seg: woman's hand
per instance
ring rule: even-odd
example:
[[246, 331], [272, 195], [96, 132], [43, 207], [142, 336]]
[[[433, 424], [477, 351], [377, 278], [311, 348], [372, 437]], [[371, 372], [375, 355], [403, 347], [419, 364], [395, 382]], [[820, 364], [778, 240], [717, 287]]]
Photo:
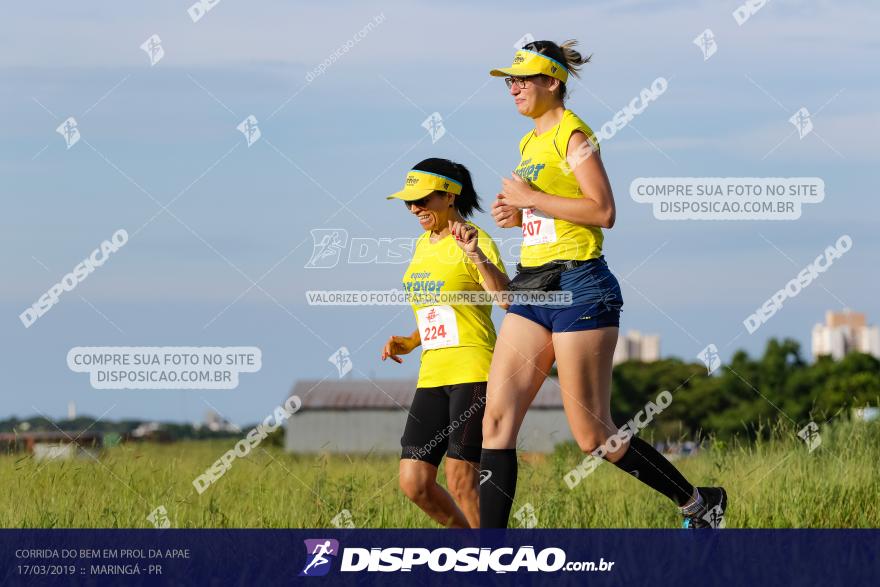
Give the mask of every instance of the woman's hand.
[[502, 195], [500, 193], [498, 198], [493, 203], [491, 213], [497, 226], [501, 228], [510, 228], [517, 227], [522, 225], [522, 214], [521, 210], [513, 206], [505, 204], [501, 199]]
[[[386, 342], [381, 355], [381, 360], [385, 361], [388, 357], [398, 363], [402, 363], [404, 361], [397, 355], [408, 354], [420, 344], [420, 340], [415, 340], [410, 336], [391, 336]], [[418, 330], [412, 333], [418, 337]]]
[[475, 256], [479, 250], [478, 245], [478, 234], [477, 229], [473, 226], [465, 223], [449, 220], [449, 226], [450, 232], [459, 247], [470, 257]]
[[534, 190], [517, 174], [511, 173], [512, 179], [502, 178], [502, 193], [497, 196], [503, 204], [520, 209], [533, 208], [536, 190]]

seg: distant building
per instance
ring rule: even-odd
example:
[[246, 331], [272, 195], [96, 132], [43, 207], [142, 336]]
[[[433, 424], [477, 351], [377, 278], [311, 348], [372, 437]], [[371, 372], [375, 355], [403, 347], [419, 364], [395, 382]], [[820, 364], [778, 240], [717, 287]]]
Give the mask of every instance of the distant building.
[[[302, 407], [285, 424], [285, 450], [296, 453], [399, 454], [401, 449], [400, 440], [416, 387], [416, 380], [342, 380], [298, 381], [291, 392], [302, 400]], [[540, 389], [524, 420], [518, 439], [517, 448], [528, 452], [551, 453], [556, 444], [573, 440], [563, 408], [557, 378], [548, 378]]]
[[625, 335], [619, 336], [613, 358], [613, 364], [616, 365], [623, 362], [630, 361], [652, 362], [660, 359], [660, 339], [659, 335], [644, 335], [638, 331], [632, 330]]
[[143, 422], [131, 431], [131, 436], [135, 438], [145, 438], [157, 432], [161, 429], [161, 423], [154, 421], [152, 422]]
[[216, 412], [212, 410], [208, 410], [206, 413], [204, 426], [209, 430], [215, 432], [239, 432], [241, 431], [239, 427], [231, 423]]
[[134, 429], [126, 435], [125, 440], [159, 442], [169, 442], [173, 440], [169, 432], [163, 428], [161, 423], [154, 421], [152, 422], [142, 422]]
[[876, 326], [867, 326], [864, 314], [845, 309], [843, 312], [826, 311], [826, 324], [816, 324], [812, 331], [812, 355], [814, 359], [822, 355], [829, 355], [838, 361], [851, 352], [861, 352], [880, 358], [880, 329]]
[[25, 452], [33, 455], [35, 460], [46, 460], [65, 459], [77, 457], [88, 457], [95, 458], [103, 444], [103, 434], [99, 432], [88, 431], [54, 431], [10, 433], [0, 433], [0, 446], [7, 451], [16, 452]]

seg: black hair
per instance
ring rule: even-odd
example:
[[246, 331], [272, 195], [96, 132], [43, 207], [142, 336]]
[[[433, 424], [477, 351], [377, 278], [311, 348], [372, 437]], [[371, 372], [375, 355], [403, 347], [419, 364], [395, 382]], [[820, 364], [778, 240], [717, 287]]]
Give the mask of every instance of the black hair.
[[[579, 72], [581, 65], [590, 62], [592, 55], [584, 57], [573, 48], [578, 44], [576, 40], [570, 39], [559, 45], [551, 41], [534, 41], [523, 46], [524, 49], [545, 55], [563, 64], [571, 75], [579, 78]], [[559, 95], [560, 99], [565, 100], [568, 94], [565, 83], [560, 81], [560, 91]]]
[[470, 172], [464, 165], [447, 159], [437, 158], [428, 158], [415, 165], [412, 170], [429, 172], [444, 176], [459, 182], [462, 186], [462, 192], [455, 197], [454, 206], [462, 218], [468, 218], [476, 211], [483, 211], [479, 203], [479, 198], [474, 188]]

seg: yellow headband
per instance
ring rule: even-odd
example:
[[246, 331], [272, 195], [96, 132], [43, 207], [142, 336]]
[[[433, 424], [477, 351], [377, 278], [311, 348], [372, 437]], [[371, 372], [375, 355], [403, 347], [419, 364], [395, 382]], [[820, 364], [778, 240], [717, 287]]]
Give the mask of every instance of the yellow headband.
[[518, 77], [541, 74], [544, 74], [557, 79], [564, 83], [567, 81], [568, 71], [564, 65], [557, 61], [543, 54], [524, 49], [520, 49], [516, 53], [511, 66], [503, 69], [495, 69], [490, 71], [490, 75], [498, 77], [503, 76], [513, 76]]
[[411, 170], [407, 175], [404, 189], [385, 198], [390, 199], [397, 198], [406, 201], [412, 201], [420, 199], [430, 194], [435, 191], [449, 192], [457, 195], [461, 194], [462, 188], [461, 183], [445, 176], [425, 171]]

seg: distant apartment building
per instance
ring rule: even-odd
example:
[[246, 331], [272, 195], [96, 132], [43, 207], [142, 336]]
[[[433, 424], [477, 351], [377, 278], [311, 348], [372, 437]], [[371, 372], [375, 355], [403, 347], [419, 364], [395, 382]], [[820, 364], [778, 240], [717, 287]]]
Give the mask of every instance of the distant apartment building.
[[648, 335], [633, 330], [619, 337], [613, 358], [613, 364], [616, 365], [623, 362], [630, 361], [652, 362], [660, 359], [660, 336], [654, 334]]
[[850, 352], [862, 352], [880, 358], [880, 329], [876, 326], [868, 326], [864, 314], [846, 309], [841, 312], [827, 311], [825, 324], [816, 324], [812, 331], [812, 355], [814, 359], [822, 355], [829, 355], [837, 361]]

